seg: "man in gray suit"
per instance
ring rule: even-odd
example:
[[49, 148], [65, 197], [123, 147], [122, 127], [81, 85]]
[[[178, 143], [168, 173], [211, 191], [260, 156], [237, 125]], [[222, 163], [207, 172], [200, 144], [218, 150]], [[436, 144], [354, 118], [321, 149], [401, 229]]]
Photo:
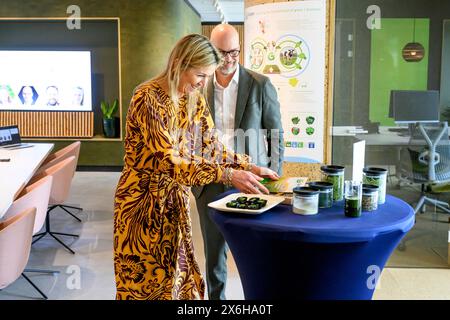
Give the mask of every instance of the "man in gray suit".
[[[227, 24], [222, 24], [215, 27], [212, 31], [210, 40], [221, 52], [224, 56], [224, 64], [217, 69], [213, 78], [207, 85], [208, 101], [217, 130], [221, 132], [222, 142], [230, 149], [236, 152], [249, 154], [253, 162], [259, 166], [269, 167], [280, 175], [282, 166], [284, 151], [283, 131], [281, 121], [280, 109], [276, 90], [267, 77], [244, 68], [238, 63], [240, 50], [239, 35], [235, 28]], [[222, 235], [214, 223], [209, 217], [207, 204], [211, 202], [221, 193], [225, 191], [225, 187], [221, 184], [212, 184], [202, 187], [193, 187], [192, 191], [196, 199], [203, 239], [206, 259], [206, 276], [209, 299], [224, 300], [227, 275], [227, 245]]]

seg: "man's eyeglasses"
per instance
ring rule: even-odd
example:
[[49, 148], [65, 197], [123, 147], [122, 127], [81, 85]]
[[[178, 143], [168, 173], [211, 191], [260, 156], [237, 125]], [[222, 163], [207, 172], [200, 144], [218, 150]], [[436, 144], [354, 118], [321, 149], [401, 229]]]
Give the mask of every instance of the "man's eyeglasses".
[[222, 57], [226, 57], [226, 55], [231, 55], [229, 56], [235, 58], [239, 56], [240, 50], [235, 50], [227, 51], [219, 50], [219, 52], [224, 56]]

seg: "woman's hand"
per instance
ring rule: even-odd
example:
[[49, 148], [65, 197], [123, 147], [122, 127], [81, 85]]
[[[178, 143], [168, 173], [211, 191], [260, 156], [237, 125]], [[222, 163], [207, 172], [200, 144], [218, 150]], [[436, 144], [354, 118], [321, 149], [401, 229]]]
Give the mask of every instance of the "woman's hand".
[[259, 181], [263, 180], [263, 178], [251, 172], [242, 170], [233, 170], [231, 178], [231, 182], [233, 186], [242, 192], [250, 194], [259, 194], [263, 193], [265, 194], [269, 194], [269, 190], [263, 185]]
[[274, 171], [270, 169], [265, 167], [260, 167], [255, 165], [251, 168], [251, 172], [256, 175], [265, 178], [269, 178], [273, 180], [277, 180], [280, 178], [278, 174]]

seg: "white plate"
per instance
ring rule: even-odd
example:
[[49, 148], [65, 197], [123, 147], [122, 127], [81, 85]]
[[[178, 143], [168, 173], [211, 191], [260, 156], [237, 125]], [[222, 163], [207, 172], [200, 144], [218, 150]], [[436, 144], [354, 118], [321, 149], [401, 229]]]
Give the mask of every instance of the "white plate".
[[[209, 203], [208, 206], [215, 209], [220, 211], [241, 213], [252, 214], [260, 214], [274, 207], [284, 201], [285, 198], [282, 196], [278, 196], [258, 194], [233, 193], [223, 198], [213, 202]], [[253, 197], [258, 197], [258, 198], [267, 200], [266, 206], [265, 206], [260, 209], [256, 210], [246, 209], [230, 208], [226, 206], [226, 202], [227, 203], [238, 198], [244, 196], [249, 199]]]

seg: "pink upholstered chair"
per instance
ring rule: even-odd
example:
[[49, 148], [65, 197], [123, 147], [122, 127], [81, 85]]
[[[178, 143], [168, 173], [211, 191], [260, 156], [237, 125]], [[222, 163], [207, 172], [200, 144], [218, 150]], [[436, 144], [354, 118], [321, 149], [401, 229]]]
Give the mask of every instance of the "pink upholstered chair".
[[20, 213], [25, 209], [32, 207], [36, 207], [36, 217], [34, 226], [33, 231], [33, 235], [38, 233], [38, 232], [43, 226], [46, 219], [47, 213], [50, 194], [52, 185], [53, 177], [51, 176], [45, 176], [45, 177], [26, 187], [16, 198], [11, 206], [7, 211], [3, 217], [3, 219], [7, 219]]
[[[40, 174], [47, 169], [61, 161], [66, 159], [69, 157], [74, 156], [76, 160], [77, 165], [80, 151], [81, 143], [80, 141], [77, 141], [56, 152], [49, 155], [39, 169], [37, 170], [36, 175]], [[83, 210], [81, 209], [83, 208], [66, 205], [60, 204], [54, 204], [60, 208], [80, 222], [81, 220], [71, 212], [67, 209]], [[74, 173], [75, 175], [75, 170]]]
[[[5, 220], [23, 212], [26, 208], [36, 207], [36, 216], [33, 231], [33, 235], [37, 234], [42, 228], [46, 220], [49, 200], [53, 178], [52, 176], [45, 176], [45, 177], [26, 187], [18, 196], [3, 217]], [[36, 269], [25, 269], [26, 272], [48, 273], [53, 274], [59, 273], [59, 271]]]
[[57, 204], [64, 203], [68, 198], [70, 191], [71, 181], [76, 168], [76, 158], [72, 156], [42, 171], [33, 177], [30, 184], [33, 184], [44, 177], [51, 176], [53, 177], [52, 186], [49, 199], [49, 206], [46, 219], [46, 228], [45, 232], [34, 235], [38, 238], [33, 241], [33, 244], [43, 238], [46, 234], [50, 235], [74, 255], [75, 252], [55, 235], [78, 237], [78, 235], [51, 231], [51, 226], [50, 213], [55, 209]]
[[33, 208], [29, 208], [20, 213], [0, 222], [0, 290], [8, 286], [14, 282], [22, 275], [41, 295], [45, 300], [47, 297], [23, 272], [28, 261], [30, 252], [32, 236], [36, 213], [36, 209], [34, 206]]
[[53, 153], [46, 157], [46, 158], [39, 169], [40, 170], [47, 168], [52, 165], [71, 156], [75, 156], [76, 158], [76, 163], [78, 160], [81, 144], [80, 140], [75, 142]]

